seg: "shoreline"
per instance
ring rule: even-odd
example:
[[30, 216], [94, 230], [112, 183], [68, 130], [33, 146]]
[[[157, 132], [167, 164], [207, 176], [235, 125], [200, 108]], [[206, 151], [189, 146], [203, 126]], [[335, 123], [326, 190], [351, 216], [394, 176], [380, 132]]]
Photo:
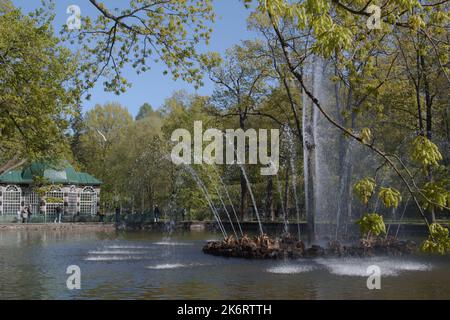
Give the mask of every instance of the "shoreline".
[[16, 231], [20, 230], [29, 231], [47, 231], [51, 230], [60, 231], [78, 231], [97, 232], [101, 231], [103, 232], [107, 231], [109, 232], [116, 231], [115, 223], [84, 223], [76, 222], [74, 223], [11, 223], [6, 223], [0, 224], [0, 232], [5, 231]]

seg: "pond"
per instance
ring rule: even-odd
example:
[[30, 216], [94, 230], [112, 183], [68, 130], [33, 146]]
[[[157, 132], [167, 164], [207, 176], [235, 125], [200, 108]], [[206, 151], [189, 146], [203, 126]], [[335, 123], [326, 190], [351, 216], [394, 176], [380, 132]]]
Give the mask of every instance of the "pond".
[[[190, 232], [173, 234], [169, 237], [161, 233], [139, 232], [85, 233], [53, 231], [21, 231], [0, 231], [0, 299], [450, 299], [450, 257], [418, 256], [402, 258], [386, 257], [351, 259], [326, 258], [290, 261], [269, 261], [222, 258], [203, 254], [201, 249], [207, 240], [217, 239], [219, 235], [206, 232]], [[67, 276], [66, 270], [69, 265], [78, 265], [81, 271], [81, 290], [69, 290], [66, 285]], [[381, 290], [367, 290], [367, 268], [371, 265], [378, 265], [381, 271]]]

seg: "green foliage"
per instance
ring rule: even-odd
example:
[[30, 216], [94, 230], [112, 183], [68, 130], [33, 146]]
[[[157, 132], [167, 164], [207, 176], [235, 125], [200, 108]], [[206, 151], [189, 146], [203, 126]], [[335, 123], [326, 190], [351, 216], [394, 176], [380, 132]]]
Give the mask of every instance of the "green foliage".
[[362, 203], [367, 204], [369, 200], [373, 194], [376, 186], [376, 181], [372, 178], [364, 178], [357, 182], [354, 186], [354, 191]]
[[360, 137], [362, 142], [368, 144], [372, 139], [372, 134], [370, 129], [368, 128], [364, 128], [361, 130], [361, 134]]
[[385, 207], [388, 208], [390, 207], [397, 208], [402, 199], [402, 197], [399, 191], [393, 188], [388, 188], [380, 187], [380, 192], [379, 190], [378, 196], [382, 201]]
[[52, 187], [50, 183], [51, 182], [41, 180], [40, 182], [35, 182], [35, 186], [33, 187], [33, 191], [37, 193], [40, 198], [46, 197], [45, 196], [46, 194], [51, 191]]
[[103, 180], [106, 173], [105, 161], [111, 151], [111, 147], [119, 141], [123, 136], [128, 126], [133, 123], [133, 119], [126, 108], [117, 103], [107, 103], [103, 105], [96, 104], [94, 108], [88, 111], [85, 116], [82, 125], [82, 129], [78, 149], [76, 155], [77, 160], [83, 165], [86, 170]]
[[62, 188], [62, 185], [57, 185], [53, 184], [49, 181], [46, 179], [42, 177], [35, 176], [34, 178], [33, 176], [33, 185], [32, 189], [41, 199], [45, 198], [46, 202], [51, 203], [63, 203], [62, 199], [53, 197], [47, 197], [47, 194], [56, 189]]
[[442, 155], [436, 145], [424, 136], [418, 136], [413, 142], [412, 159], [423, 166], [425, 169], [429, 166], [437, 166], [438, 162], [442, 160]]
[[38, 14], [31, 16], [23, 15], [20, 10], [10, 7], [0, 17], [0, 165], [11, 160], [18, 162], [25, 160], [32, 161], [38, 159], [53, 159], [63, 156], [68, 150], [64, 133], [68, 126], [67, 118], [74, 113], [73, 107], [78, 98], [80, 92], [74, 80], [76, 65], [75, 60], [70, 51], [60, 45], [59, 40], [53, 36], [52, 20]]
[[46, 203], [56, 204], [59, 203], [64, 203], [64, 200], [60, 198], [54, 197], [47, 197], [46, 199]]
[[154, 63], [163, 62], [166, 67], [165, 73], [171, 72], [174, 80], [180, 78], [198, 86], [202, 84], [202, 76], [199, 66], [202, 56], [197, 50], [196, 46], [202, 43], [209, 43], [211, 31], [210, 25], [215, 19], [211, 0], [198, 1], [194, 0], [173, 1], [141, 0], [127, 0], [120, 3], [116, 9], [108, 8], [106, 3], [91, 1], [97, 15], [83, 16], [81, 30], [63, 30], [64, 39], [73, 43], [77, 41], [81, 47], [80, 53], [82, 64], [80, 71], [83, 75], [83, 83], [87, 89], [91, 89], [100, 76], [105, 77], [104, 88], [119, 94], [125, 91], [131, 84], [122, 75], [122, 71], [128, 67], [132, 67], [138, 74], [148, 71]]
[[155, 112], [152, 107], [149, 103], [144, 103], [139, 109], [138, 113], [135, 118], [136, 121], [140, 120], [153, 115]]
[[[363, 14], [364, 10], [368, 5], [366, 1], [340, 1], [318, 0], [297, 1], [277, 0], [258, 0], [257, 10], [261, 13], [268, 14], [275, 26], [285, 22], [289, 22], [301, 30], [310, 30], [315, 39], [311, 50], [328, 58], [337, 51], [349, 50], [354, 43], [353, 39], [361, 33], [367, 33], [366, 24], [367, 16]], [[444, 26], [447, 17], [441, 17], [427, 20], [422, 17], [428, 13], [417, 0], [402, 0], [400, 1], [391, 1], [383, 5], [383, 12], [390, 12], [389, 17], [382, 17], [382, 29], [376, 31], [375, 37], [393, 32], [391, 27], [400, 21], [405, 25], [409, 25], [410, 29], [414, 32], [432, 25]], [[248, 7], [252, 1], [247, 0], [243, 2]]]
[[423, 208], [431, 212], [437, 209], [442, 209], [449, 206], [450, 202], [450, 192], [446, 188], [445, 180], [440, 182], [429, 182], [425, 184], [421, 191], [426, 198], [423, 199], [423, 205], [422, 203]]
[[373, 214], [365, 214], [360, 220], [356, 221], [356, 224], [358, 224], [360, 229], [360, 232], [362, 236], [368, 236], [372, 235], [377, 236], [386, 233], [386, 229], [384, 221], [382, 216], [376, 213], [371, 213]]
[[424, 241], [421, 246], [421, 250], [428, 253], [437, 253], [443, 255], [450, 252], [450, 243], [449, 230], [441, 225], [436, 223], [430, 225], [429, 231], [430, 229], [430, 234], [427, 240]]

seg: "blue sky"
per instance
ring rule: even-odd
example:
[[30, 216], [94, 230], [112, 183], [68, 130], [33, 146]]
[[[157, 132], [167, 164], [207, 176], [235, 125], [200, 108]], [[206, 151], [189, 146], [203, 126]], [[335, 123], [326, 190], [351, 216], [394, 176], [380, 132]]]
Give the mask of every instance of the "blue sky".
[[[116, 101], [127, 107], [131, 114], [136, 115], [139, 108], [144, 102], [148, 102], [155, 108], [159, 108], [174, 91], [183, 89], [190, 93], [197, 93], [203, 95], [210, 95], [213, 90], [213, 84], [205, 76], [205, 86], [196, 91], [193, 86], [180, 80], [174, 82], [170, 75], [163, 76], [164, 66], [152, 64], [152, 69], [144, 74], [136, 75], [132, 70], [124, 72], [124, 76], [134, 85], [125, 93], [118, 96], [112, 93], [104, 92], [101, 82], [91, 91], [92, 96], [90, 101], [84, 101], [84, 111], [88, 110], [98, 103], [103, 103], [111, 101]], [[251, 39], [256, 36], [246, 29], [246, 19], [251, 11], [245, 9], [243, 3], [238, 0], [214, 0], [214, 6], [217, 17], [213, 30], [210, 46], [200, 45], [199, 51], [216, 51], [222, 54], [231, 46], [247, 39]], [[82, 15], [90, 15], [97, 14], [95, 8], [86, 0], [56, 0], [56, 9], [55, 28], [57, 32], [65, 24], [68, 17], [66, 10], [68, 6], [74, 4], [80, 7]], [[40, 0], [13, 0], [14, 4], [27, 12], [40, 7]], [[103, 3], [109, 8], [114, 8], [128, 0], [104, 0]]]

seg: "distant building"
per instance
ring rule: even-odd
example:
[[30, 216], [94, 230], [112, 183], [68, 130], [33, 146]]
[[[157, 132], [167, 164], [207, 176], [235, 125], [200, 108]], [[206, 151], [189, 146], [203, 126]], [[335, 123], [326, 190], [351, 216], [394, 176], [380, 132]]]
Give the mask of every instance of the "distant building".
[[[62, 207], [64, 215], [92, 215], [96, 215], [99, 209], [100, 191], [102, 182], [89, 174], [82, 172], [77, 172], [71, 165], [65, 164], [64, 166], [58, 167], [37, 163], [35, 163], [21, 170], [15, 170], [7, 172], [0, 176], [0, 216], [16, 216], [18, 211], [25, 206], [29, 207], [34, 215], [54, 215], [58, 206]], [[33, 184], [35, 176], [44, 178], [46, 182], [51, 183], [50, 191], [41, 199], [39, 195], [33, 191]]]

